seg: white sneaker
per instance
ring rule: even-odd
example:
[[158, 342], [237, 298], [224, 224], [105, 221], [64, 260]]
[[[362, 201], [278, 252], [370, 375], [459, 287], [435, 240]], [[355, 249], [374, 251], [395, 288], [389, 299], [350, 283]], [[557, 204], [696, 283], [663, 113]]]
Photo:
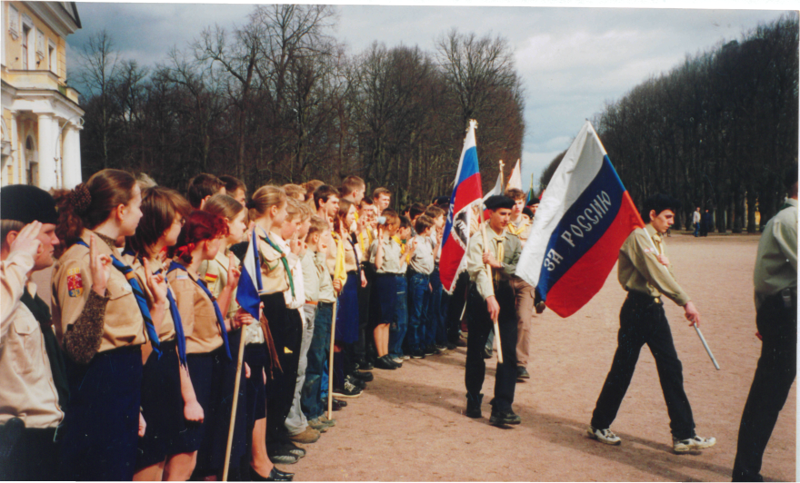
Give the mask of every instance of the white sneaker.
[[677, 453], [682, 453], [710, 448], [716, 444], [716, 440], [714, 437], [704, 438], [696, 435], [691, 438], [682, 440], [673, 439], [673, 451]]
[[404, 361], [405, 360], [401, 357], [395, 357], [391, 360], [397, 364], [402, 364]]
[[621, 444], [621, 440], [608, 428], [604, 429], [597, 429], [591, 426], [590, 426], [587, 432], [588, 437], [610, 445], [617, 445]]

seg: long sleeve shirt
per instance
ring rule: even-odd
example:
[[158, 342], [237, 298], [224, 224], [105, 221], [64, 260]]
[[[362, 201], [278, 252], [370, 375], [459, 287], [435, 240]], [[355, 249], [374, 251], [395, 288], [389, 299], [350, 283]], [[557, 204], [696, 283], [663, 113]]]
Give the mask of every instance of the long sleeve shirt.
[[619, 250], [618, 279], [623, 288], [627, 291], [634, 291], [657, 298], [662, 294], [680, 306], [684, 306], [690, 299], [677, 282], [671, 268], [663, 265], [657, 258], [660, 254], [666, 255], [666, 247], [662, 236], [658, 234], [649, 222], [644, 228], [637, 228], [630, 234]]
[[788, 288], [797, 290], [798, 201], [794, 199], [786, 199], [788, 206], [780, 211], [766, 224], [759, 243], [754, 273], [755, 303], [757, 310], [766, 298]]
[[[497, 259], [498, 255], [498, 245], [503, 244], [503, 255], [502, 260], [497, 260], [502, 264], [502, 268], [492, 268], [492, 277], [507, 282], [515, 272], [521, 251], [521, 245], [519, 237], [509, 234], [505, 229], [501, 234], [497, 234], [490, 226], [489, 222], [485, 222], [489, 252]], [[481, 231], [479, 228], [470, 239], [467, 254], [467, 271], [471, 280], [475, 285], [480, 295], [485, 299], [494, 294], [493, 283], [488, 274], [482, 257], [485, 250]]]

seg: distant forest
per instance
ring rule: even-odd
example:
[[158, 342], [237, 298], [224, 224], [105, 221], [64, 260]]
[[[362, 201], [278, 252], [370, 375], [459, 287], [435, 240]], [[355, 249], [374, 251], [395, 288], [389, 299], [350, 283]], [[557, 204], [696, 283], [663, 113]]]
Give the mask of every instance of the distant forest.
[[376, 42], [363, 52], [351, 54], [331, 35], [337, 16], [336, 7], [308, 5], [260, 5], [234, 30], [208, 26], [190, 46], [172, 51], [167, 62], [149, 69], [119, 55], [112, 34], [98, 30], [83, 49], [71, 75], [84, 90], [85, 125], [81, 142], [84, 179], [102, 168], [119, 168], [149, 174], [160, 184], [183, 190], [190, 178], [201, 172], [234, 175], [244, 180], [251, 191], [268, 182], [279, 184], [317, 179], [337, 185], [348, 174], [364, 177], [370, 189], [384, 185], [396, 194], [392, 202], [402, 204], [450, 194], [469, 118], [479, 120], [478, 143], [485, 189], [497, 178], [497, 159], [517, 160], [521, 155], [524, 130], [522, 89], [507, 39], [449, 31], [441, 34], [432, 53], [404, 45], [390, 48]]
[[[639, 207], [649, 195], [659, 192], [673, 194], [683, 205], [677, 224], [688, 229], [691, 223], [691, 212], [700, 207], [713, 213], [716, 232], [757, 232], [755, 213], [759, 210], [761, 227], [778, 211], [787, 193], [783, 180], [798, 160], [798, 16], [793, 14], [745, 34], [741, 41], [731, 41], [699, 55], [689, 58], [669, 72], [649, 79], [634, 88], [620, 100], [610, 103], [592, 121], [622, 181]], [[540, 187], [545, 187], [565, 152], [553, 160], [540, 179]]]

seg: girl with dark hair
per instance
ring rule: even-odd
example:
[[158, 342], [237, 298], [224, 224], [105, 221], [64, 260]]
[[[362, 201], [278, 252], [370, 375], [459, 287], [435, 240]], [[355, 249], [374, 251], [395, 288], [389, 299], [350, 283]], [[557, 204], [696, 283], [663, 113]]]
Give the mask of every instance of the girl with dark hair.
[[[202, 211], [193, 211], [187, 218], [175, 245], [169, 248], [168, 255], [172, 258], [166, 278], [174, 290], [177, 307], [184, 325], [188, 367], [196, 398], [203, 410], [203, 423], [190, 425], [174, 439], [173, 449], [177, 454], [171, 458], [164, 475], [167, 480], [188, 480], [194, 473], [198, 478], [218, 474], [223, 470], [230, 413], [230, 405], [225, 409], [224, 402], [233, 391], [232, 382], [228, 388], [227, 381], [235, 378], [227, 374], [236, 370], [234, 359], [241, 331], [234, 330], [253, 322], [252, 316], [239, 311], [232, 317], [226, 318], [222, 315], [228, 311], [232, 292], [238, 281], [239, 273], [235, 266], [230, 267], [227, 274], [227, 283], [217, 299], [210, 291], [198, 273], [198, 268], [203, 260], [214, 260], [224, 238], [229, 232], [224, 218]], [[238, 467], [238, 460], [244, 452], [238, 441], [243, 438], [243, 425], [237, 424], [231, 462], [234, 468]]]
[[141, 191], [132, 174], [117, 170], [102, 170], [72, 191], [60, 197], [58, 234], [69, 246], [54, 267], [52, 301], [53, 320], [59, 340], [67, 353], [66, 368], [71, 397], [63, 427], [61, 475], [65, 480], [131, 480], [135, 467], [137, 440], [146, 430], [140, 411], [142, 368], [142, 347], [149, 339], [155, 351], [160, 352], [157, 332], [167, 310], [166, 286], [162, 275], [146, 274], [145, 284], [153, 295], [152, 310], [136, 277], [126, 278], [133, 270], [124, 263], [115, 243], [116, 238], [133, 235], [141, 217]]
[[[161, 345], [161, 355], [143, 348], [142, 413], [147, 423], [145, 434], [140, 440], [134, 480], [160, 481], [171, 456], [175, 454], [172, 442], [188, 424], [203, 422], [203, 410], [197, 401], [188, 371], [186, 356], [186, 346], [182, 320], [178, 311], [173, 292], [167, 286], [167, 298], [169, 307], [158, 330], [158, 334]], [[127, 239], [123, 260], [131, 266], [140, 283], [150, 274], [158, 275], [163, 272], [162, 263], [167, 248], [176, 243], [185, 219], [191, 211], [189, 203], [174, 190], [156, 186], [143, 190], [141, 210], [143, 214], [134, 236]], [[153, 307], [155, 303], [154, 294], [144, 286], [144, 290], [149, 306]]]

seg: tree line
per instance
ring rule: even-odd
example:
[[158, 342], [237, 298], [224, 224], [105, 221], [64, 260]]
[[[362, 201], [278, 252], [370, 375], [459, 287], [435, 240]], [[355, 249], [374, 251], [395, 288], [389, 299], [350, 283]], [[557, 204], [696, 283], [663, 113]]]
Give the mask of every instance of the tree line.
[[[667, 73], [652, 77], [635, 87], [619, 100], [609, 103], [592, 121], [623, 183], [639, 207], [648, 196], [658, 192], [670, 193], [683, 203], [676, 224], [690, 229], [693, 211], [698, 207], [713, 214], [715, 230], [719, 232], [755, 232], [758, 228], [755, 215], [758, 210], [762, 227], [780, 208], [787, 193], [783, 180], [789, 170], [798, 165], [798, 16], [791, 14], [746, 33], [740, 41], [734, 40], [694, 56], [687, 56], [684, 62]], [[564, 152], [555, 157], [540, 179], [541, 188], [545, 186], [563, 157]]]
[[82, 49], [75, 75], [84, 89], [85, 128], [81, 138], [83, 179], [102, 168], [118, 168], [148, 173], [161, 184], [180, 189], [197, 173], [231, 174], [244, 180], [251, 190], [266, 183], [297, 183], [316, 178], [335, 184], [351, 173], [363, 177], [369, 187], [386, 186], [396, 194], [392, 201], [404, 204], [450, 193], [469, 119], [479, 120], [478, 144], [485, 189], [497, 178], [497, 160], [520, 158], [524, 131], [522, 90], [509, 43], [502, 37], [481, 37], [452, 30], [437, 38], [434, 53], [403, 45], [391, 47], [376, 42], [360, 53], [352, 54], [332, 35], [337, 19], [336, 7], [312, 5], [256, 5], [243, 25], [227, 30], [218, 26], [208, 27], [187, 48], [170, 50], [168, 61], [149, 68], [121, 57], [107, 31], [96, 32]]

